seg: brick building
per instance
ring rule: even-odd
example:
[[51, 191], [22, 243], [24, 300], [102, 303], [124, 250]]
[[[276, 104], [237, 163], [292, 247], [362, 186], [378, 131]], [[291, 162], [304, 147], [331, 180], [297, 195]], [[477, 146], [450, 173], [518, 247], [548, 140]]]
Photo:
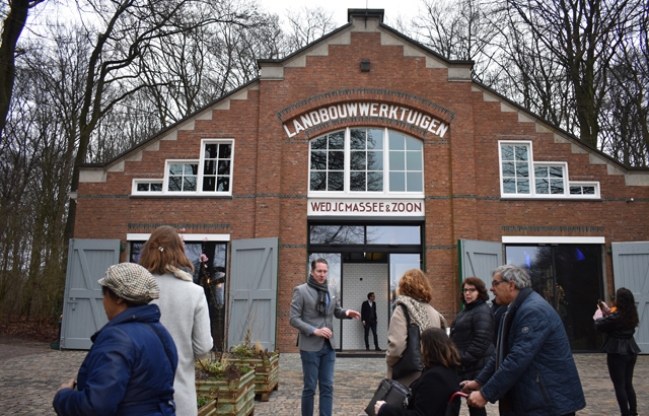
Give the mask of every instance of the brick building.
[[[349, 10], [349, 23], [283, 60], [261, 60], [259, 77], [107, 163], [81, 168], [75, 239], [112, 239], [121, 241], [120, 261], [136, 261], [141, 245], [157, 225], [169, 224], [183, 230], [189, 257], [197, 264], [201, 253], [207, 255], [209, 284], [197, 273], [197, 281], [204, 285], [210, 302], [215, 339], [233, 344], [249, 330], [252, 337], [283, 351], [295, 351], [296, 332], [289, 324], [289, 307], [293, 288], [306, 280], [309, 259], [324, 256], [330, 261], [330, 282], [338, 287], [344, 307], [359, 310], [367, 292], [376, 292], [380, 335], [386, 332], [394, 290], [403, 271], [417, 266], [424, 270], [436, 292], [432, 304], [450, 320], [458, 313], [460, 280], [475, 274], [490, 284], [490, 271], [499, 264], [514, 263], [530, 270], [536, 288], [560, 313], [575, 350], [595, 350], [601, 341], [590, 324], [597, 299], [608, 299], [617, 286], [635, 287], [642, 311], [649, 298], [639, 283], [648, 266], [649, 170], [629, 169], [471, 78], [472, 61], [450, 61], [382, 24], [383, 10]], [[363, 348], [361, 323], [347, 320], [337, 327], [339, 348], [345, 350]], [[649, 339], [645, 324], [639, 335]]]

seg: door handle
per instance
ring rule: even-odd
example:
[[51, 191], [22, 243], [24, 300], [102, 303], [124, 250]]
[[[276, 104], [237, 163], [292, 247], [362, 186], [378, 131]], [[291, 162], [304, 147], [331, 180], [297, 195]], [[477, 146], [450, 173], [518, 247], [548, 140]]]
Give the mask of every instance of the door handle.
[[69, 299], [68, 303], [70, 306], [72, 311], [75, 311], [76, 307], [76, 305], [78, 302], [78, 300], [74, 297], [73, 297]]

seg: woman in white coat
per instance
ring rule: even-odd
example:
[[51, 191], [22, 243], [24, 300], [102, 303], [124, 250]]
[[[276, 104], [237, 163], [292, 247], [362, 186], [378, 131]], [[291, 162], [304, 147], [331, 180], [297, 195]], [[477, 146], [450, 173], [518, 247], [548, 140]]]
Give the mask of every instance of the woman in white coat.
[[[432, 289], [428, 280], [422, 271], [418, 269], [412, 269], [405, 272], [399, 283], [394, 311], [390, 321], [388, 332], [388, 346], [386, 354], [387, 370], [387, 378], [392, 379], [392, 368], [401, 358], [406, 348], [408, 335], [407, 320], [402, 308], [407, 308], [411, 323], [418, 325], [421, 332], [428, 328], [440, 328], [445, 330], [447, 326], [445, 318], [429, 304], [432, 298]], [[421, 371], [415, 371], [396, 380], [408, 387], [421, 375]]]
[[161, 311], [161, 322], [171, 334], [178, 351], [178, 364], [174, 381], [174, 399], [176, 403], [176, 415], [197, 416], [194, 361], [209, 353], [213, 346], [207, 301], [202, 287], [193, 283], [192, 275], [182, 269], [194, 270], [192, 264], [186, 257], [182, 240], [173, 227], [167, 226], [160, 226], [153, 232], [143, 248], [139, 263], [153, 274], [160, 288], [160, 298], [156, 301]]

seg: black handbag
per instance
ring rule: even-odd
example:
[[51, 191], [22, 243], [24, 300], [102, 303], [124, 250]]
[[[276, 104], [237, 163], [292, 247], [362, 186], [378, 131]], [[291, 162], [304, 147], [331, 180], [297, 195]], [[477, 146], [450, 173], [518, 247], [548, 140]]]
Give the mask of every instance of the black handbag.
[[399, 305], [403, 307], [403, 309], [407, 322], [407, 334], [406, 347], [401, 358], [392, 368], [392, 379], [400, 379], [405, 377], [414, 372], [422, 372], [424, 369], [421, 359], [420, 330], [417, 324], [411, 323], [407, 308], [402, 304]]
[[410, 398], [411, 392], [409, 388], [396, 381], [388, 379], [383, 379], [379, 385], [365, 411], [370, 416], [376, 416], [374, 408], [377, 401], [384, 401], [389, 404], [396, 406], [404, 407], [404, 408], [408, 406], [408, 399]]

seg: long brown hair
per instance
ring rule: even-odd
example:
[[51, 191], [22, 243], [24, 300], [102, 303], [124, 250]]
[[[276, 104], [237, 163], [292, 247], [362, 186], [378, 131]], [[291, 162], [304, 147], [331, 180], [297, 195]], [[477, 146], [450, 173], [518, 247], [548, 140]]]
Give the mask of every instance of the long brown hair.
[[422, 362], [427, 369], [436, 364], [440, 364], [447, 368], [452, 368], [460, 365], [460, 355], [456, 348], [449, 337], [443, 329], [431, 327], [423, 331], [420, 336], [422, 347]]
[[480, 278], [474, 277], [467, 277], [462, 283], [462, 290], [460, 294], [460, 301], [465, 302], [463, 294], [463, 290], [465, 289], [465, 285], [470, 285], [475, 287], [478, 291], [478, 299], [488, 300], [489, 296], [484, 283]]
[[178, 268], [182, 266], [187, 267], [193, 271], [194, 267], [186, 256], [183, 243], [180, 237], [174, 228], [170, 226], [160, 226], [154, 230], [149, 239], [144, 245], [140, 257], [139, 264], [145, 268], [151, 273], [162, 274], [168, 273], [167, 266], [172, 266]]
[[620, 318], [625, 325], [630, 328], [634, 328], [638, 326], [639, 322], [639, 319], [634, 297], [632, 292], [628, 289], [621, 286], [616, 292], [615, 304], [617, 308], [617, 312]]
[[416, 300], [427, 303], [432, 299], [432, 289], [428, 280], [422, 271], [418, 269], [412, 269], [405, 272], [399, 283], [398, 294], [410, 297]]

